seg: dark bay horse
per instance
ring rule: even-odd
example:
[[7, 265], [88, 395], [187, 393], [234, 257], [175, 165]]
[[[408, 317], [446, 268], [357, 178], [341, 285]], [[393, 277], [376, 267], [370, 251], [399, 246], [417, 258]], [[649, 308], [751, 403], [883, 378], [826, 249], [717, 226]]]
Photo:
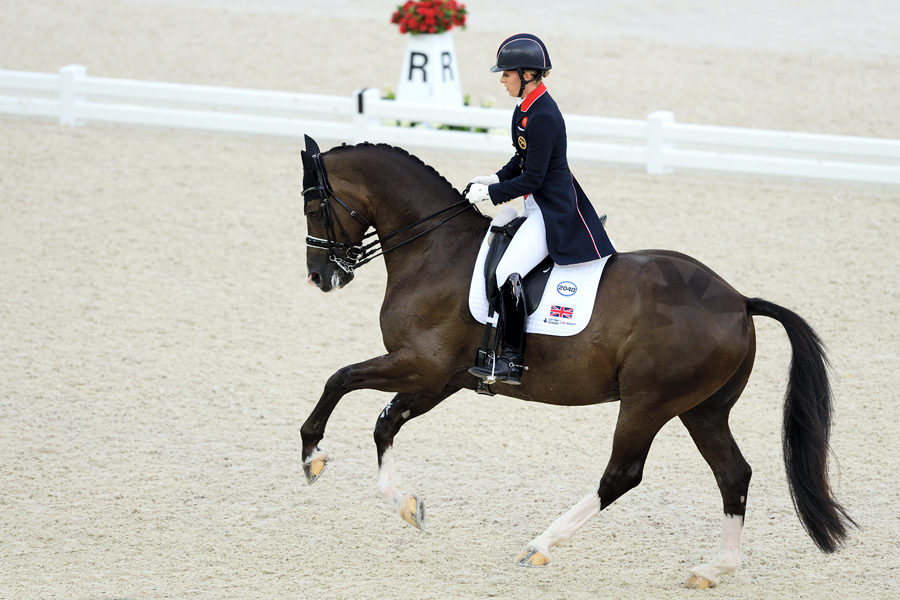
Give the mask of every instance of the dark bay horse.
[[[710, 563], [693, 569], [687, 586], [706, 588], [737, 569], [751, 470], [730, 433], [728, 416], [750, 377], [755, 355], [754, 315], [780, 321], [788, 335], [793, 354], [784, 406], [783, 453], [792, 500], [803, 526], [820, 549], [830, 553], [840, 548], [854, 522], [830, 492], [827, 463], [832, 408], [825, 350], [815, 331], [796, 313], [765, 300], [746, 298], [699, 261], [672, 251], [651, 250], [615, 254], [607, 262], [588, 329], [572, 337], [529, 336], [525, 361], [530, 368], [520, 386], [494, 385], [494, 392], [524, 400], [568, 406], [620, 402], [611, 456], [597, 488], [528, 544], [516, 561], [523, 566], [547, 565], [551, 547], [568, 541], [579, 527], [639, 483], [651, 443], [665, 423], [678, 416], [713, 471], [723, 500], [724, 516], [721, 550]], [[490, 221], [469, 205], [444, 177], [403, 150], [384, 145], [343, 146], [321, 154], [311, 139], [304, 154], [304, 208], [308, 229], [308, 282], [328, 293], [350, 282], [364, 252], [360, 243], [371, 226], [381, 243], [388, 282], [379, 321], [387, 354], [339, 369], [327, 381], [320, 399], [302, 428], [303, 464], [310, 484], [322, 474], [328, 455], [318, 446], [332, 411], [346, 393], [367, 388], [396, 394], [379, 416], [374, 432], [379, 466], [378, 489], [406, 521], [424, 530], [424, 503], [413, 494], [402, 493], [392, 457], [393, 439], [405, 422], [424, 414], [460, 389], [475, 389], [477, 380], [468, 371], [480, 346], [483, 328], [469, 313], [468, 291], [479, 247]]]

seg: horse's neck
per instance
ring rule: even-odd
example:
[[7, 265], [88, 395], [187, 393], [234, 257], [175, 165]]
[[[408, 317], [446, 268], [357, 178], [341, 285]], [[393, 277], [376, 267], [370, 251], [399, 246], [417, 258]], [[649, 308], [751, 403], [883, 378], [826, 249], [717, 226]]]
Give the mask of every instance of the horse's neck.
[[[409, 185], [401, 182], [386, 189], [370, 189], [369, 193], [374, 199], [375, 218], [374, 223], [378, 236], [382, 239], [405, 227], [409, 226], [419, 221], [425, 221], [422, 226], [413, 228], [415, 234], [438, 223], [458, 209], [449, 210], [431, 219], [429, 218], [463, 199], [455, 196], [448, 190], [442, 190], [437, 193], [427, 186]], [[402, 234], [398, 236], [404, 239], [408, 237]]]
[[[439, 214], [441, 210], [459, 203], [464, 199], [438, 173], [412, 158], [379, 150], [357, 155], [357, 159], [349, 161], [354, 155], [338, 155], [334, 173], [336, 179], [345, 179], [352, 186], [364, 190], [371, 211], [370, 216], [379, 239], [383, 240], [384, 259], [390, 279], [410, 273], [432, 273], [442, 265], [450, 270], [457, 261], [472, 265], [488, 225], [487, 219], [477, 216], [475, 209], [468, 209], [464, 203]], [[406, 245], [405, 242], [439, 224], [458, 211], [463, 212]], [[419, 221], [424, 222], [392, 237], [397, 232]]]
[[[476, 215], [474, 209], [468, 209], [413, 241], [407, 244], [399, 246], [405, 241], [440, 223], [464, 207], [458, 207], [437, 216], [387, 242], [388, 251], [384, 257], [389, 279], [394, 280], [412, 276], [455, 272], [462, 269], [469, 271], [472, 267], [489, 224], [488, 220]], [[408, 222], [401, 222], [399, 228], [440, 211], [440, 207], [433, 207], [416, 218], [407, 217]], [[384, 237], [392, 232], [379, 232], [379, 237]]]

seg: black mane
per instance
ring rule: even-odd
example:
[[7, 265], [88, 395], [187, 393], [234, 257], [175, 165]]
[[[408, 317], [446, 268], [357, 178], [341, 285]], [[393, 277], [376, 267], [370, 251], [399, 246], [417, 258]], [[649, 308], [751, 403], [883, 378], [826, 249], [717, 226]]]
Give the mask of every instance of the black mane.
[[339, 152], [352, 149], [368, 147], [385, 149], [399, 153], [411, 160], [433, 174], [458, 195], [462, 196], [461, 192], [455, 188], [452, 184], [433, 167], [427, 164], [419, 158], [402, 148], [383, 143], [372, 143], [367, 141], [354, 145], [349, 145], [345, 143], [340, 146], [333, 147], [327, 152]]

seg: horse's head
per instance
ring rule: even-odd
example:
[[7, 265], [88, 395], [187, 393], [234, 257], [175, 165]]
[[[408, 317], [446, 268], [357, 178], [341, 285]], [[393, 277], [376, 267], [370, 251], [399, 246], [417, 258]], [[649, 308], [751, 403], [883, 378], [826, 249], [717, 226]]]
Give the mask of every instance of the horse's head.
[[[426, 244], [437, 243], [437, 233], [422, 237], [439, 227], [454, 243], [461, 230], [483, 235], [483, 228], [459, 224], [462, 220], [443, 226], [451, 219], [468, 211], [471, 206], [451, 184], [432, 168], [402, 149], [384, 144], [363, 143], [355, 146], [342, 146], [322, 153], [314, 141], [307, 136], [306, 149], [302, 154], [304, 170], [303, 183], [304, 212], [308, 225], [307, 247], [308, 282], [326, 292], [342, 287], [352, 280], [354, 268], [402, 247], [415, 248], [407, 243], [416, 243], [419, 250], [402, 256], [416, 256]], [[398, 252], [385, 259], [386, 267], [405, 263]], [[362, 246], [363, 239], [377, 234], [377, 239]], [[445, 216], [446, 212], [455, 209], [455, 213]], [[370, 227], [376, 231], [365, 234]]]
[[325, 154], [320, 153], [315, 142], [307, 137], [307, 150], [302, 152], [303, 170], [303, 199], [308, 231], [307, 248], [308, 283], [326, 292], [342, 287], [354, 279], [353, 267], [362, 253], [361, 243], [369, 224], [365, 217], [356, 212], [364, 206], [364, 199], [356, 198], [359, 192], [358, 187], [350, 184], [339, 177], [332, 177], [330, 182], [325, 170]]

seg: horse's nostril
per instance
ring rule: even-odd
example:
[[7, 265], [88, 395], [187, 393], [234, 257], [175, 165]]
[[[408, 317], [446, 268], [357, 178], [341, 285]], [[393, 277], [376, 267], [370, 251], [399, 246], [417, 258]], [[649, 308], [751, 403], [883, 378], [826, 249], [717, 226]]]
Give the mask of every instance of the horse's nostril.
[[308, 275], [307, 282], [309, 284], [316, 287], [320, 287], [321, 283], [321, 277], [318, 272], [313, 272]]

